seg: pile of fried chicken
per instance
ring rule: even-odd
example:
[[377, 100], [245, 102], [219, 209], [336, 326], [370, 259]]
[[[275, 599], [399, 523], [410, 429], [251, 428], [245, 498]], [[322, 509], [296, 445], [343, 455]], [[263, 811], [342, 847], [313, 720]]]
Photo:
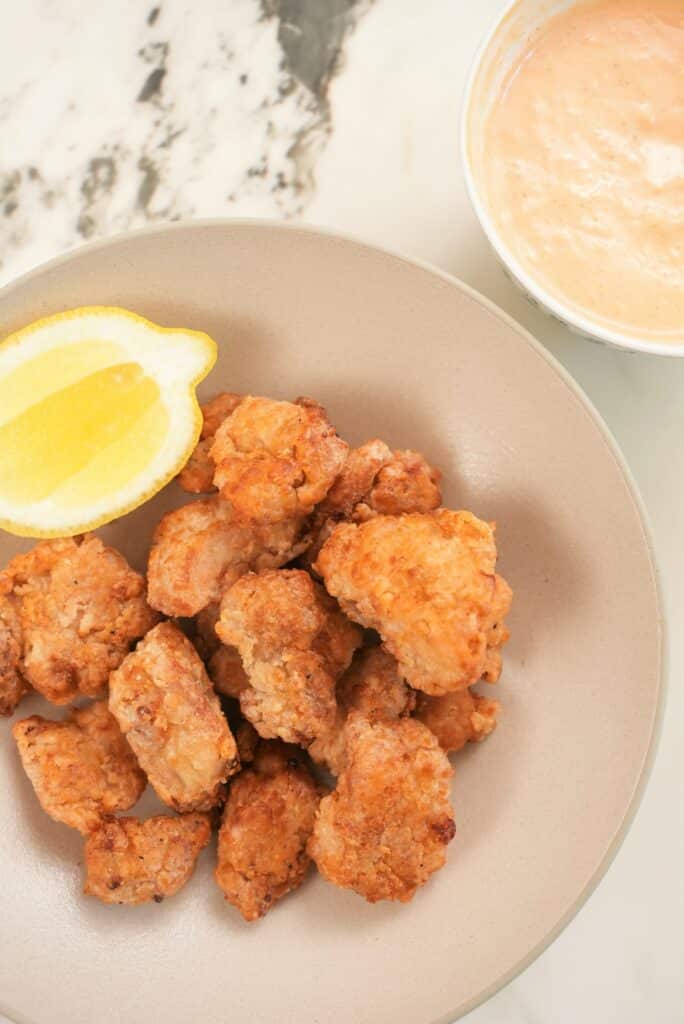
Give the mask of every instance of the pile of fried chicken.
[[[325, 878], [372, 901], [408, 900], [445, 861], [447, 845], [455, 834], [448, 754], [487, 736], [495, 727], [499, 703], [472, 692], [472, 684], [498, 680], [512, 590], [496, 570], [494, 527], [469, 513], [441, 508], [440, 475], [418, 452], [392, 450], [379, 439], [350, 450], [316, 402], [221, 394], [203, 407], [202, 439], [178, 479], [186, 492], [207, 495], [166, 514], [155, 529], [146, 580], [95, 535], [43, 541], [0, 571], [0, 712], [9, 716], [30, 689], [58, 706], [78, 702], [61, 722], [34, 715], [14, 723], [13, 734], [23, 766], [45, 812], [85, 836], [86, 892], [107, 903], [135, 904], [167, 898], [183, 887], [219, 821], [216, 880], [227, 899], [250, 921], [261, 917], [284, 895], [300, 886], [312, 860]], [[135, 805], [148, 783], [173, 813], [141, 819], [118, 815]]]

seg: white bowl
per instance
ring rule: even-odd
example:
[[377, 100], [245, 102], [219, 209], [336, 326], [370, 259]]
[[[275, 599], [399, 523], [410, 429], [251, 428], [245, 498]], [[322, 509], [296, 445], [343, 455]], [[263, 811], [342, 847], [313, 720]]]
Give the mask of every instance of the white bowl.
[[578, 0], [512, 0], [492, 27], [477, 52], [466, 87], [461, 120], [461, 148], [467, 189], [476, 214], [492, 247], [510, 277], [534, 304], [539, 306], [574, 332], [589, 339], [627, 350], [667, 356], [684, 356], [684, 343], [661, 342], [646, 339], [614, 329], [566, 304], [550, 294], [518, 261], [502, 236], [489, 212], [479, 168], [485, 125], [502, 81], [523, 51], [531, 34], [554, 15], [573, 6]]

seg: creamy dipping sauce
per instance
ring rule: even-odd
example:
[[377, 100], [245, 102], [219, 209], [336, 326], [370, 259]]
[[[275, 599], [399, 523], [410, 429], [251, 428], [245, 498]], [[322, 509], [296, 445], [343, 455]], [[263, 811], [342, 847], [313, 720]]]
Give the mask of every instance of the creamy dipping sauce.
[[484, 128], [483, 171], [487, 205], [504, 242], [523, 268], [552, 296], [597, 321], [633, 336], [681, 342], [684, 338], [684, 0], [594, 0], [578, 4], [550, 19], [530, 38], [523, 53], [502, 84]]

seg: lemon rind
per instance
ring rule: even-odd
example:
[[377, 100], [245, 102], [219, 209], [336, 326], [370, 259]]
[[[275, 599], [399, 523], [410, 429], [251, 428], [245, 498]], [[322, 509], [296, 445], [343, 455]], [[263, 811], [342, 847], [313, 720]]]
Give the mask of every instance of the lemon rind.
[[[202, 415], [195, 389], [212, 370], [218, 357], [217, 343], [206, 333], [190, 329], [162, 326], [140, 315], [116, 306], [87, 306], [60, 312], [43, 318], [11, 334], [0, 343], [0, 371], [4, 355], [46, 328], [65, 324], [72, 320], [83, 322], [93, 317], [101, 326], [103, 318], [124, 318], [135, 325], [137, 334], [143, 328], [142, 338], [148, 331], [160, 336], [193, 339], [199, 343], [198, 352], [203, 354], [188, 377], [182, 377], [182, 384], [170, 381], [157, 372], [151, 374], [160, 385], [160, 397], [169, 414], [169, 434], [176, 438], [185, 424], [192, 425], [187, 441], [164, 470], [156, 474], [151, 483], [136, 492], [135, 482], [142, 474], [130, 481], [126, 489], [130, 496], [95, 515], [70, 516], [59, 523], [53, 516], [53, 526], [41, 525], [40, 517], [32, 518], [29, 514], [16, 517], [0, 513], [0, 528], [16, 536], [30, 538], [66, 537], [96, 529], [135, 510], [147, 502], [174, 478], [189, 458], [200, 436], [202, 425]], [[36, 347], [36, 354], [69, 341], [57, 338], [55, 343]], [[111, 339], [133, 352], [126, 339], [116, 336]], [[135, 358], [149, 373], [150, 368], [137, 352]], [[174, 408], [168, 404], [172, 396], [178, 403]], [[179, 408], [187, 402], [189, 407], [185, 411]], [[181, 394], [173, 395], [175, 388], [180, 388]], [[48, 513], [49, 502], [42, 507]]]

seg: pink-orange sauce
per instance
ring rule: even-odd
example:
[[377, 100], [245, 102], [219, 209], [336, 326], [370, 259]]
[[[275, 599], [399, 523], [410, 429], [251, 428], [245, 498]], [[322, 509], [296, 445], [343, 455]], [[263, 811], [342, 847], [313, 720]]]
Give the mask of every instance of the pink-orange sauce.
[[553, 17], [534, 33], [500, 89], [486, 123], [483, 167], [487, 204], [502, 238], [518, 262], [548, 293], [580, 312], [628, 334], [657, 340], [684, 341], [684, 0], [586, 0]]

